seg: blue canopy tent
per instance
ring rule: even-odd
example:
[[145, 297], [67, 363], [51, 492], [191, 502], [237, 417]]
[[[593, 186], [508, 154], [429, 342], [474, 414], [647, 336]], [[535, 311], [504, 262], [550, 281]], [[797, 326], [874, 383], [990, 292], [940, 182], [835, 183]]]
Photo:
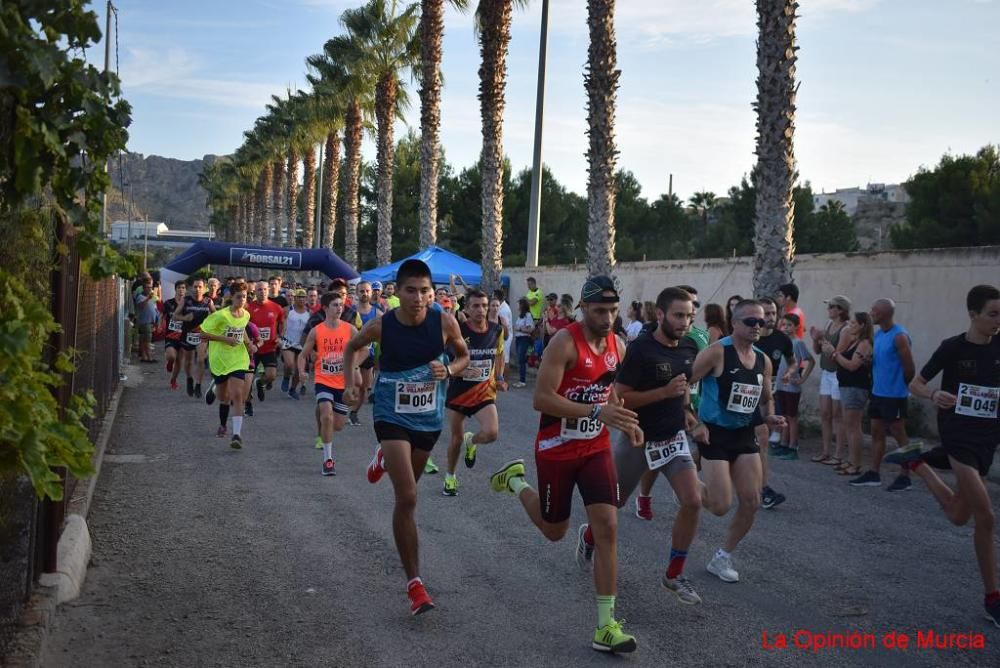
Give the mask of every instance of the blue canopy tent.
[[[424, 262], [430, 267], [432, 274], [432, 281], [436, 284], [448, 284], [452, 275], [459, 275], [465, 283], [471, 286], [481, 284], [482, 274], [480, 265], [438, 246], [431, 246], [404, 259], [379, 267], [362, 272], [361, 278], [366, 281], [394, 281], [399, 267], [407, 259], [418, 259]], [[501, 280], [505, 287], [509, 284], [509, 277], [504, 276]]]
[[251, 267], [290, 271], [321, 271], [330, 278], [356, 279], [359, 275], [352, 267], [328, 249], [302, 249], [274, 248], [217, 242], [199, 241], [164, 266], [160, 273], [162, 295], [164, 300], [172, 298], [174, 281], [183, 279], [207, 264]]

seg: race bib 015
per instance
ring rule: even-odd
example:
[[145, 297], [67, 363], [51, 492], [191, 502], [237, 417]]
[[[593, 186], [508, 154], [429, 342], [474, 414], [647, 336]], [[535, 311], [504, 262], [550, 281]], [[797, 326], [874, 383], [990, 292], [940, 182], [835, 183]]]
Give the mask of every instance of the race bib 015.
[[343, 373], [343, 357], [330, 355], [324, 358], [321, 362], [321, 372], [325, 374], [335, 375], [339, 375]]
[[493, 360], [472, 360], [462, 373], [461, 378], [466, 381], [478, 383], [486, 381], [490, 378], [493, 368]]

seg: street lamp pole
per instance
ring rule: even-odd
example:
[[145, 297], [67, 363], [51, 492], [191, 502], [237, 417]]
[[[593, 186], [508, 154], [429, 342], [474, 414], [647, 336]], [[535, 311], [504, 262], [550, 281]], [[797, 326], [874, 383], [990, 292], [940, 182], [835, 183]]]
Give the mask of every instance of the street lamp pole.
[[542, 163], [542, 132], [544, 112], [544, 96], [547, 53], [547, 39], [549, 0], [543, 0], [542, 6], [536, 100], [532, 177], [530, 199], [528, 229], [528, 242], [526, 256], [526, 267], [538, 267]]

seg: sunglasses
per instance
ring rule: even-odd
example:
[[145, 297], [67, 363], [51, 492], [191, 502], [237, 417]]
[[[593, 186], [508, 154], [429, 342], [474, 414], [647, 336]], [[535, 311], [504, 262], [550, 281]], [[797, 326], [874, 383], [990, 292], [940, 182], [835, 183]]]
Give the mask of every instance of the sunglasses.
[[698, 300], [694, 300], [692, 303], [695, 309], [696, 309], [700, 308], [701, 304]]
[[756, 318], [743, 318], [741, 321], [744, 326], [751, 327], [758, 327], [762, 328], [766, 325], [766, 321], [764, 319]]

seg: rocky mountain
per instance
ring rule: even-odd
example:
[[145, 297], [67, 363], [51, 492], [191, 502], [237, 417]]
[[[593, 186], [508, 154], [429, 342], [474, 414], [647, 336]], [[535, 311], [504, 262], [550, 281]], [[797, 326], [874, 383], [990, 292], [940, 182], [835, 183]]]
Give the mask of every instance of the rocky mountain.
[[[149, 220], [165, 222], [171, 229], [207, 230], [210, 213], [207, 207], [205, 191], [199, 186], [198, 179], [203, 169], [217, 160], [219, 156], [207, 155], [200, 159], [187, 161], [153, 155], [147, 156], [137, 153], [127, 153], [122, 156], [121, 168], [117, 159], [111, 160], [110, 171], [113, 187], [124, 192], [134, 203], [133, 219], [147, 215]], [[125, 210], [122, 205], [121, 192], [109, 193], [109, 220], [125, 220]]]

